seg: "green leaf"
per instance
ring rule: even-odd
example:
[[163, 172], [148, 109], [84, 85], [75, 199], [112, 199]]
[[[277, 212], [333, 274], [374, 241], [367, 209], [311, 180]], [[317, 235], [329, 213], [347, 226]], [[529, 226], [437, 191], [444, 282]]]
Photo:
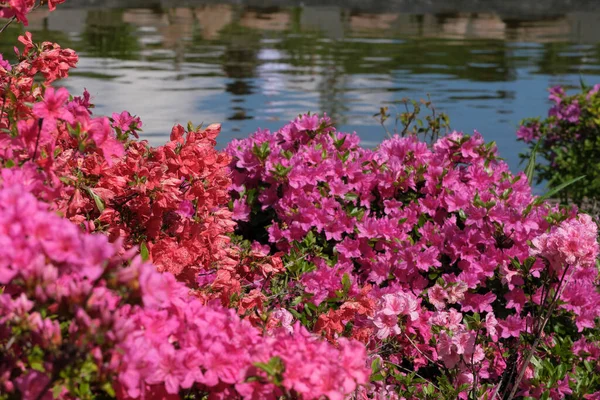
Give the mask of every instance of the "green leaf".
[[34, 360], [30, 362], [30, 365], [31, 369], [41, 372], [45, 372], [44, 363], [43, 365], [43, 360]]
[[566, 182], [562, 183], [545, 194], [537, 199], [536, 200], [536, 204], [540, 204], [545, 200], [552, 197], [553, 196], [572, 184], [585, 178], [585, 175], [583, 175]]
[[334, 140], [334, 146], [339, 150], [344, 144], [347, 136], [344, 135], [341, 139]]
[[537, 153], [541, 142], [541, 140], [538, 140], [535, 146], [532, 151], [527, 165], [524, 171], [530, 185], [534, 184], [533, 183], [534, 174], [535, 170], [536, 160]]
[[580, 86], [582, 91], [586, 91], [588, 90], [588, 86], [586, 85], [582, 75], [580, 74], [579, 78]]
[[377, 358], [376, 358], [372, 361], [371, 365], [372, 373], [374, 374], [380, 371], [381, 367], [380, 369], [379, 359]]
[[91, 394], [90, 390], [90, 386], [89, 382], [83, 382], [79, 384], [79, 392], [82, 394]]
[[115, 396], [115, 392], [110, 382], [105, 382], [101, 387], [109, 396], [113, 397]]
[[104, 211], [105, 207], [103, 200], [92, 190], [92, 188], [86, 186], [85, 189], [87, 191], [94, 201], [99, 211], [102, 212]]
[[257, 362], [253, 364], [258, 368], [264, 371], [269, 375], [274, 375], [275, 371], [271, 368], [270, 364], [266, 363]]
[[45, 372], [44, 363], [44, 359], [45, 355], [43, 350], [37, 345], [35, 345], [28, 356], [29, 365], [31, 369], [41, 372]]
[[271, 171], [271, 173], [278, 177], [283, 178], [285, 178], [292, 169], [292, 167], [285, 167], [280, 163], [279, 163], [275, 165], [275, 169]]
[[343, 277], [342, 278], [342, 285], [344, 294], [347, 294], [349, 291], [351, 287], [351, 282], [348, 273], [344, 273]]
[[263, 142], [259, 148], [255, 142], [252, 149], [252, 153], [258, 157], [261, 161], [263, 161], [269, 156], [270, 152], [269, 142]]
[[563, 363], [562, 363], [558, 365], [557, 374], [558, 374], [557, 378], [559, 379], [563, 379], [567, 372], [567, 365]]
[[385, 378], [382, 373], [376, 373], [378, 374], [373, 374], [370, 379], [372, 381], [381, 381], [385, 379]]
[[65, 388], [61, 385], [57, 385], [52, 388], [52, 393], [53, 399], [58, 399], [60, 396], [64, 389]]
[[148, 261], [149, 259], [149, 251], [145, 242], [142, 242], [140, 245], [140, 254], [143, 261]]
[[350, 201], [354, 201], [358, 199], [359, 197], [359, 195], [355, 193], [351, 192], [344, 194], [344, 196], [345, 200]]
[[274, 384], [279, 385], [281, 384], [283, 379], [282, 375], [285, 369], [285, 366], [281, 358], [277, 356], [275, 356], [270, 359], [268, 363], [257, 362], [253, 364], [258, 368], [266, 372], [272, 380]]

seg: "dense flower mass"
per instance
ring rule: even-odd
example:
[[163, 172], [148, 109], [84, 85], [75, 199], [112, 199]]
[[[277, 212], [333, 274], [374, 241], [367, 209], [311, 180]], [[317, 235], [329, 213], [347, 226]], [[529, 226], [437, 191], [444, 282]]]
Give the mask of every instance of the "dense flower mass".
[[[69, 67], [75, 66], [78, 57], [70, 50], [64, 50], [50, 42], [37, 47], [31, 43], [31, 35], [27, 34], [19, 40], [25, 44], [25, 50], [18, 54], [21, 61], [2, 76], [4, 113], [3, 128], [11, 132], [0, 132], [0, 157], [18, 164], [31, 159], [45, 172], [41, 184], [51, 183], [54, 208], [74, 222], [86, 224], [87, 230], [107, 232], [112, 242], [121, 238], [125, 246], [140, 245], [147, 249], [149, 258], [160, 270], [172, 272], [180, 279], [193, 284], [199, 272], [214, 274], [215, 264], [237, 276], [239, 253], [226, 234], [232, 231], [235, 224], [227, 207], [229, 179], [226, 168], [229, 158], [215, 150], [215, 138], [221, 129], [218, 123], [202, 129], [189, 126], [187, 131], [180, 125], [173, 128], [170, 141], [164, 146], [152, 148], [145, 142], [130, 140], [130, 135], [136, 136], [142, 121], [125, 111], [110, 118], [93, 115], [88, 92], [81, 97], [70, 98], [67, 90], [34, 85], [34, 77], [41, 72], [47, 85], [55, 79], [67, 76]], [[32, 109], [23, 105], [34, 102]]]
[[[78, 55], [53, 43], [33, 44], [31, 33], [24, 34], [15, 64], [0, 60], [0, 399], [105, 398], [134, 399], [311, 399], [552, 398], [600, 398], [600, 303], [597, 226], [591, 216], [548, 204], [533, 195], [525, 174], [513, 175], [481, 136], [454, 132], [428, 145], [413, 135], [392, 137], [375, 149], [362, 149], [357, 135], [338, 132], [327, 116], [304, 114], [274, 133], [261, 129], [247, 139], [233, 141], [223, 153], [214, 148], [221, 125], [174, 127], [167, 144], [155, 148], [137, 139], [143, 123], [125, 110], [107, 117], [94, 115], [89, 92], [77, 97], [51, 83], [67, 76]], [[561, 124], [577, 124], [594, 113], [598, 87], [582, 98], [568, 99], [562, 90], [553, 89], [551, 118]], [[39, 5], [27, 0], [0, 1], [0, 15], [25, 22], [27, 13]], [[529, 124], [519, 131], [526, 141], [544, 137], [542, 125]], [[41, 1], [52, 9], [62, 0]]]
[[285, 391], [316, 399], [325, 394], [331, 399], [340, 398], [368, 380], [368, 371], [365, 366], [366, 349], [357, 342], [345, 340], [336, 348], [310, 334], [297, 323], [290, 332], [278, 327], [265, 337], [247, 322], [240, 319], [233, 310], [203, 304], [169, 273], [161, 274], [130, 251], [120, 255], [120, 243], [110, 244], [106, 235], [85, 233], [75, 225], [48, 210], [48, 204], [38, 201], [21, 182], [24, 177], [21, 169], [3, 169], [0, 187], [0, 283], [4, 288], [0, 298], [0, 344], [3, 356], [0, 361], [2, 393], [19, 393], [26, 399], [51, 398], [53, 392], [66, 399], [75, 394], [88, 396], [99, 390], [110, 394], [117, 390], [119, 398], [151, 398], [158, 392], [175, 395], [182, 389], [195, 388], [198, 392], [229, 397], [274, 399]]
[[[413, 136], [391, 138], [372, 151], [360, 147], [358, 136], [336, 132], [328, 118], [305, 114], [276, 132], [260, 130], [247, 139], [232, 142], [226, 151], [232, 156], [234, 218], [239, 221], [239, 232], [249, 239], [258, 240], [288, 254], [283, 261], [292, 265], [269, 289], [278, 307], [283, 304], [296, 318], [333, 341], [345, 336], [361, 340], [370, 351], [380, 355], [382, 376], [369, 392], [389, 395], [412, 396], [428, 390], [430, 383], [462, 397], [509, 392], [516, 386], [522, 394], [553, 390], [559, 380], [548, 382], [527, 373], [521, 382], [515, 382], [524, 355], [529, 351], [529, 337], [546, 332], [547, 348], [535, 350], [535, 358], [554, 353], [558, 345], [544, 320], [544, 311], [557, 296], [560, 308], [551, 318], [553, 327], [594, 335], [600, 311], [598, 284], [596, 226], [588, 216], [559, 211], [535, 199], [524, 175], [512, 175], [505, 164], [497, 159], [494, 146], [485, 144], [480, 135], [449, 134], [430, 147]], [[559, 378], [562, 386], [570, 387], [566, 369]], [[570, 359], [575, 372], [578, 360]], [[283, 291], [280, 281], [289, 282]]]
[[[365, 347], [350, 339], [333, 346], [289, 319], [285, 310], [241, 319], [245, 308], [254, 307], [252, 293], [242, 300], [242, 285], [282, 268], [281, 261], [260, 246], [228, 245], [234, 224], [227, 209], [228, 157], [215, 151], [213, 142], [221, 127], [213, 124], [205, 129], [176, 126], [167, 145], [157, 148], [129, 139], [141, 126], [139, 119], [124, 111], [109, 118], [92, 115], [89, 93], [73, 99], [66, 89], [56, 89], [49, 85], [55, 79], [66, 76], [77, 55], [54, 44], [33, 45], [29, 33], [19, 39], [26, 46], [16, 65], [1, 64], [2, 105], [0, 143], [0, 238], [2, 258], [0, 272], [0, 398], [88, 398], [103, 396], [122, 398], [179, 398], [180, 392], [199, 397], [273, 399], [286, 395], [307, 398], [342, 398], [369, 380]], [[239, 307], [231, 310], [210, 301], [215, 298]], [[46, 79], [43, 85], [34, 82], [38, 72]], [[265, 322], [261, 330], [251, 325], [251, 321]]]

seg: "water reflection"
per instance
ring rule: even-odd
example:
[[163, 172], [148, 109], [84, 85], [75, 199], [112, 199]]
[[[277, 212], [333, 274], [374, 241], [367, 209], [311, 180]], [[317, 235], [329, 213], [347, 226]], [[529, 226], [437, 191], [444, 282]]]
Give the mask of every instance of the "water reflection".
[[121, 10], [109, 10], [105, 11], [90, 11], [85, 14], [85, 24], [81, 32], [68, 32], [72, 34], [75, 33], [80, 36], [85, 45], [85, 53], [87, 57], [92, 57], [113, 58], [126, 60], [138, 58], [142, 45], [136, 35], [136, 27], [128, 22], [125, 17], [125, 12]]
[[[127, 109], [143, 117], [146, 137], [156, 144], [164, 142], [173, 123], [222, 121], [225, 125], [221, 143], [248, 134], [258, 127], [275, 128], [303, 111], [326, 111], [344, 130], [358, 130], [367, 145], [375, 145], [384, 138], [384, 132], [371, 115], [382, 105], [394, 106], [404, 97], [423, 98], [428, 92], [439, 108], [450, 114], [453, 127], [467, 131], [477, 128], [487, 137], [498, 142], [502, 155], [517, 169], [519, 145], [514, 140], [515, 126], [521, 118], [544, 113], [547, 108], [545, 87], [556, 84], [577, 85], [580, 77], [593, 84], [600, 73], [600, 13], [580, 12], [534, 19], [519, 19], [491, 13], [412, 14], [396, 12], [369, 13], [333, 6], [255, 8], [237, 5], [207, 4], [190, 7], [93, 10], [60, 8], [53, 14], [38, 12], [32, 16], [30, 29], [37, 40], [55, 40], [80, 52], [81, 60], [78, 68], [64, 84], [76, 92], [86, 86], [96, 99], [98, 112], [105, 113]], [[21, 28], [11, 27], [0, 40], [1, 51], [9, 54]]]

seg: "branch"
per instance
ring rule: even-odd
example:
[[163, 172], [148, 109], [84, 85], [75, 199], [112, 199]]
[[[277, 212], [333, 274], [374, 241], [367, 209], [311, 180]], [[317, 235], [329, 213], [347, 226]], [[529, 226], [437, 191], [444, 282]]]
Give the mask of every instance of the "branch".
[[16, 20], [16, 16], [13, 16], [0, 30], [0, 34], [9, 26]]

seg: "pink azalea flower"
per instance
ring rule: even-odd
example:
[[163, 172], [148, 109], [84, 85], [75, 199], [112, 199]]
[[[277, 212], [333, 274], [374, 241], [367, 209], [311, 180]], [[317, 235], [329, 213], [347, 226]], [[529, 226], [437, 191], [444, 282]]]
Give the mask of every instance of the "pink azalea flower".
[[119, 114], [117, 113], [112, 113], [113, 125], [114, 129], [119, 128], [122, 132], [126, 132], [131, 131], [136, 138], [139, 137], [135, 130], [142, 127], [142, 123], [139, 117], [133, 117], [128, 111], [124, 111]]
[[525, 321], [517, 315], [512, 315], [503, 320], [499, 321], [498, 325], [501, 329], [501, 337], [504, 338], [515, 337], [519, 337], [521, 333], [525, 328]]
[[171, 344], [163, 343], [159, 348], [158, 352], [155, 352], [156, 358], [152, 363], [153, 367], [153, 372], [146, 380], [147, 383], [152, 384], [160, 384], [164, 382], [167, 392], [171, 394], [175, 394], [179, 392], [179, 387], [186, 388], [181, 385], [185, 374], [184, 365], [183, 361], [185, 360], [184, 356], [187, 354], [180, 350], [175, 350]]
[[0, 54], [0, 67], [4, 68], [7, 71], [11, 71], [12, 69], [12, 67], [8, 61], [3, 58], [2, 54]]
[[90, 135], [97, 147], [101, 150], [104, 157], [109, 165], [112, 165], [113, 161], [113, 157], [121, 157], [124, 153], [123, 145], [115, 139], [109, 120], [105, 116], [100, 118], [96, 118], [91, 120], [90, 128], [89, 129]]
[[373, 323], [378, 329], [376, 337], [380, 339], [385, 339], [391, 335], [397, 335], [401, 333], [401, 329], [398, 325], [398, 320], [397, 316], [393, 315], [388, 315], [381, 313], [377, 314], [373, 320]]
[[43, 101], [35, 103], [33, 108], [33, 112], [36, 117], [44, 119], [50, 125], [56, 126], [56, 121], [60, 119], [70, 123], [74, 123], [73, 115], [66, 109], [65, 105], [69, 97], [69, 93], [67, 89], [63, 88], [56, 90], [52, 87], [48, 87], [45, 91]]
[[350, 258], [354, 257], [358, 258], [362, 254], [359, 248], [360, 241], [347, 238], [336, 246], [337, 251], [346, 258]]
[[483, 295], [479, 294], [466, 293], [464, 299], [461, 303], [462, 311], [471, 311], [480, 313], [485, 311], [489, 312], [493, 312], [491, 305], [496, 299], [496, 296], [492, 293], [488, 293]]
[[16, 385], [20, 392], [23, 400], [52, 400], [53, 398], [52, 392], [48, 390], [45, 394], [41, 394], [50, 379], [47, 375], [37, 371], [31, 371], [15, 379]]
[[527, 299], [523, 290], [519, 288], [516, 288], [504, 295], [507, 302], [506, 308], [513, 308], [519, 313], [521, 312], [527, 300]]
[[306, 115], [302, 116], [295, 121], [295, 126], [298, 131], [305, 131], [309, 130], [313, 131], [318, 129], [320, 123], [318, 115], [314, 114], [310, 116]]
[[53, 11], [56, 9], [56, 5], [61, 4], [65, 2], [65, 0], [48, 0], [48, 5], [49, 11]]
[[245, 199], [237, 199], [233, 201], [233, 210], [232, 219], [239, 221], [248, 221], [250, 215], [251, 209], [246, 202]]
[[489, 336], [495, 341], [497, 340], [497, 330], [498, 322], [495, 317], [493, 312], [489, 312], [486, 316], [484, 324], [484, 326], [486, 329]]
[[192, 202], [188, 200], [185, 200], [180, 203], [177, 213], [186, 218], [192, 218], [195, 212], [195, 208]]

